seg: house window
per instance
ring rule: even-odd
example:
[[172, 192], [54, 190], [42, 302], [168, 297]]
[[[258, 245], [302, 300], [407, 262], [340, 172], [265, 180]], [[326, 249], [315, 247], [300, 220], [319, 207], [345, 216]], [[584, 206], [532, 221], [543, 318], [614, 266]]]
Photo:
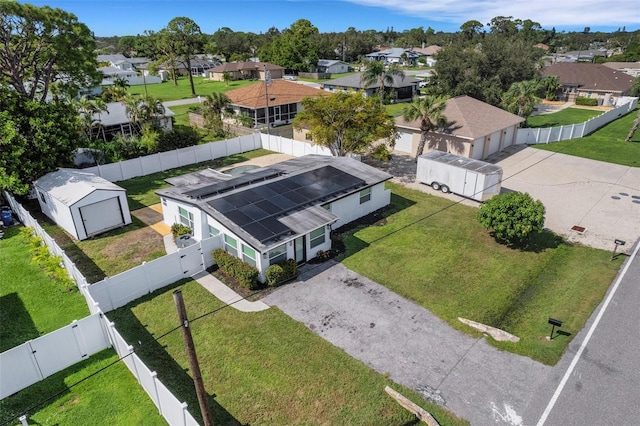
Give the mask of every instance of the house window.
[[165, 206], [167, 205], [166, 199], [162, 198], [161, 201], [162, 201], [162, 205]]
[[325, 231], [324, 226], [315, 230], [310, 233], [310, 247], [313, 248], [318, 246], [324, 243], [325, 241]]
[[269, 259], [269, 263], [270, 265], [283, 262], [286, 261], [287, 257], [287, 253], [286, 244], [277, 247], [273, 249], [268, 252]]
[[47, 204], [44, 194], [42, 192], [38, 191], [41, 201], [45, 204]]
[[255, 267], [256, 267], [256, 253], [254, 249], [243, 244], [242, 247], [242, 257], [243, 261]]
[[184, 225], [187, 226], [193, 230], [194, 224], [194, 218], [193, 213], [192, 213], [181, 207], [179, 207], [180, 222]]
[[371, 197], [371, 189], [370, 187], [360, 191], [360, 204], [366, 203], [366, 202], [370, 201]]
[[313, 139], [311, 133], [305, 133], [305, 139], [308, 141], [312, 141]]
[[233, 238], [225, 234], [224, 238], [225, 246], [225, 250], [229, 253], [237, 257], [238, 256], [237, 247], [237, 241]]
[[211, 237], [216, 236], [220, 234], [220, 231], [216, 228], [210, 225], [208, 225], [209, 232], [209, 236]]

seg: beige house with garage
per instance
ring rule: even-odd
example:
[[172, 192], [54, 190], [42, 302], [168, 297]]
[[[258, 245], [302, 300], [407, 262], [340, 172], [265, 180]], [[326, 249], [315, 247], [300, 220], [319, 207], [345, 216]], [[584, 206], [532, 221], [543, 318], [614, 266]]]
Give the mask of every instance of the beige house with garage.
[[[446, 128], [430, 132], [423, 152], [435, 150], [443, 151], [470, 158], [481, 160], [496, 152], [516, 143], [517, 129], [526, 119], [471, 97], [464, 95], [447, 100], [444, 112], [447, 122]], [[402, 116], [395, 119], [398, 135], [396, 140], [395, 151], [407, 153], [415, 156], [421, 136], [419, 120], [406, 122]]]

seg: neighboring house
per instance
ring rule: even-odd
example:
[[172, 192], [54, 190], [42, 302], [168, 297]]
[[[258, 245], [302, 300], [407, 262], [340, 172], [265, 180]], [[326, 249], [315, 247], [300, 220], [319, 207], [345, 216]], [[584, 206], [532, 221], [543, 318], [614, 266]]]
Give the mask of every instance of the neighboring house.
[[316, 69], [316, 72], [321, 73], [330, 73], [328, 74], [344, 73], [348, 72], [349, 68], [349, 64], [345, 62], [339, 60], [335, 60], [319, 59]]
[[134, 71], [138, 69], [143, 65], [149, 64], [152, 61], [148, 58], [141, 57], [137, 58], [128, 58], [121, 54], [117, 54], [113, 55], [98, 55], [97, 59], [99, 63], [109, 63], [109, 66], [115, 68], [126, 71]]
[[245, 114], [254, 119], [254, 127], [266, 124], [266, 107], [269, 106], [268, 119], [271, 126], [290, 124], [298, 111], [302, 110], [301, 102], [304, 98], [322, 96], [327, 95], [324, 91], [293, 82], [282, 80], [273, 80], [267, 87], [264, 82], [260, 82], [226, 92], [227, 97], [231, 100], [231, 106], [236, 114]]
[[624, 72], [612, 69], [602, 64], [582, 63], [555, 63], [544, 68], [542, 75], [544, 77], [554, 75], [558, 77], [562, 87], [563, 95], [561, 99], [572, 102], [579, 96], [599, 99], [597, 104], [608, 106], [614, 105], [618, 98], [622, 96], [630, 96], [634, 78]]
[[391, 48], [375, 52], [365, 55], [370, 61], [382, 61], [386, 64], [400, 64], [404, 63], [409, 64], [416, 64], [418, 58], [423, 55], [411, 49], [397, 48]]
[[390, 203], [390, 191], [384, 187], [391, 175], [351, 158], [308, 155], [289, 160], [234, 177], [220, 173], [216, 175], [198, 173], [166, 180], [170, 183], [191, 183], [184, 186], [174, 186], [155, 191], [161, 198], [164, 222], [170, 226], [177, 222], [190, 227], [196, 240], [219, 235], [227, 252], [256, 267], [260, 273], [260, 281], [266, 280], [264, 274], [269, 265], [291, 259], [302, 263], [317, 256], [317, 252], [331, 249], [330, 231], [386, 206]]
[[137, 72], [134, 70], [125, 70], [110, 66], [106, 67], [103, 67], [96, 69], [103, 74], [103, 81], [102, 85], [106, 85], [111, 84], [114, 79], [119, 78], [127, 79], [128, 80], [137, 77]]
[[60, 169], [57, 171], [49, 173], [34, 182], [34, 185], [42, 212], [57, 224], [78, 240], [83, 240], [96, 235], [132, 223], [125, 189], [94, 174], [72, 169]]
[[426, 60], [426, 65], [429, 67], [434, 67], [437, 61], [434, 56], [443, 48], [436, 45], [432, 45], [427, 47], [421, 48], [415, 48], [412, 50], [421, 56], [419, 57], [424, 57]]
[[[329, 92], [346, 91], [354, 91], [363, 90], [366, 97], [377, 95], [381, 85], [377, 82], [365, 87], [361, 81], [362, 73], [358, 73], [321, 83], [324, 89]], [[399, 102], [406, 102], [411, 101], [414, 96], [418, 93], [418, 85], [421, 80], [413, 77], [407, 76], [403, 78], [394, 75], [392, 85], [385, 84], [385, 94], [393, 96], [394, 101]]]
[[226, 72], [230, 74], [232, 80], [265, 80], [265, 71], [269, 71], [271, 79], [281, 79], [284, 73], [284, 68], [280, 66], [264, 62], [258, 62], [249, 61], [245, 62], [234, 62], [221, 64], [209, 70], [208, 74], [210, 80], [219, 81], [224, 81], [224, 73]]
[[607, 57], [607, 51], [603, 49], [586, 49], [584, 50], [574, 51], [570, 51], [558, 54], [554, 57], [556, 62], [593, 62], [596, 57]]
[[[447, 128], [429, 133], [424, 152], [439, 150], [470, 158], [481, 160], [496, 152], [516, 143], [517, 129], [525, 119], [516, 115], [478, 100], [469, 96], [464, 95], [448, 99], [443, 113], [447, 120]], [[395, 146], [395, 150], [415, 155], [421, 136], [419, 121], [406, 122], [403, 117], [396, 117], [395, 122], [398, 132]]]
[[[121, 102], [107, 103], [107, 112], [95, 113], [92, 117], [95, 122], [99, 122], [100, 126], [96, 127], [94, 131], [96, 136], [101, 138], [106, 141], [112, 139], [115, 135], [120, 134], [127, 136], [133, 135], [135, 132], [129, 116], [127, 113], [125, 104]], [[172, 118], [174, 114], [170, 109], [166, 108], [163, 117], [158, 117], [159, 125], [166, 130], [172, 130]]]
[[640, 62], [606, 62], [601, 64], [611, 69], [623, 72], [635, 78], [640, 77]]

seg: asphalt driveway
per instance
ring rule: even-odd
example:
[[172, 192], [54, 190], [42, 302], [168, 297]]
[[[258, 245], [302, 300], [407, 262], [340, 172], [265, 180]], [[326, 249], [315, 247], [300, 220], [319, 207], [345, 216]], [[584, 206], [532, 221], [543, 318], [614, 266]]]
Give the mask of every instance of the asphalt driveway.
[[525, 357], [499, 351], [486, 343], [484, 338], [473, 338], [455, 330], [424, 308], [395, 294], [384, 287], [347, 269], [341, 264], [330, 261], [322, 265], [323, 272], [317, 269], [301, 276], [297, 282], [284, 286], [262, 299], [267, 304], [278, 307], [292, 318], [301, 322], [327, 340], [382, 374], [389, 373], [392, 380], [417, 390], [426, 398], [446, 407], [473, 424], [483, 425], [490, 424], [521, 425], [534, 423], [534, 419], [523, 419], [521, 413], [525, 412], [540, 382], [545, 379], [550, 368]]

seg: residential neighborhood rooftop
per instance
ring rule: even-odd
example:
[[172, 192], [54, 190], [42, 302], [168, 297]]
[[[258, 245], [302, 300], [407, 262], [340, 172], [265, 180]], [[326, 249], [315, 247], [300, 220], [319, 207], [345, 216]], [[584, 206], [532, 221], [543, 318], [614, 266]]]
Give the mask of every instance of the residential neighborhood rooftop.
[[328, 94], [322, 90], [296, 83], [284, 80], [274, 79], [266, 89], [264, 82], [257, 82], [248, 86], [228, 91], [226, 94], [232, 104], [253, 109], [264, 108], [267, 103], [267, 93], [268, 95], [268, 104], [271, 106], [295, 103], [299, 102], [303, 99], [309, 97], [325, 96]]
[[[375, 82], [366, 86], [361, 81], [363, 73], [357, 73], [351, 75], [333, 79], [323, 83], [323, 86], [332, 86], [360, 89], [368, 89], [379, 88], [380, 86], [379, 82]], [[401, 77], [399, 76], [393, 76], [393, 82], [392, 87], [401, 87], [410, 86], [418, 83], [420, 80], [410, 76]]]
[[621, 71], [615, 70], [601, 64], [561, 62], [546, 66], [543, 72], [544, 76], [556, 75], [562, 85], [574, 85], [584, 90], [625, 92], [629, 90], [634, 81], [633, 77]]

